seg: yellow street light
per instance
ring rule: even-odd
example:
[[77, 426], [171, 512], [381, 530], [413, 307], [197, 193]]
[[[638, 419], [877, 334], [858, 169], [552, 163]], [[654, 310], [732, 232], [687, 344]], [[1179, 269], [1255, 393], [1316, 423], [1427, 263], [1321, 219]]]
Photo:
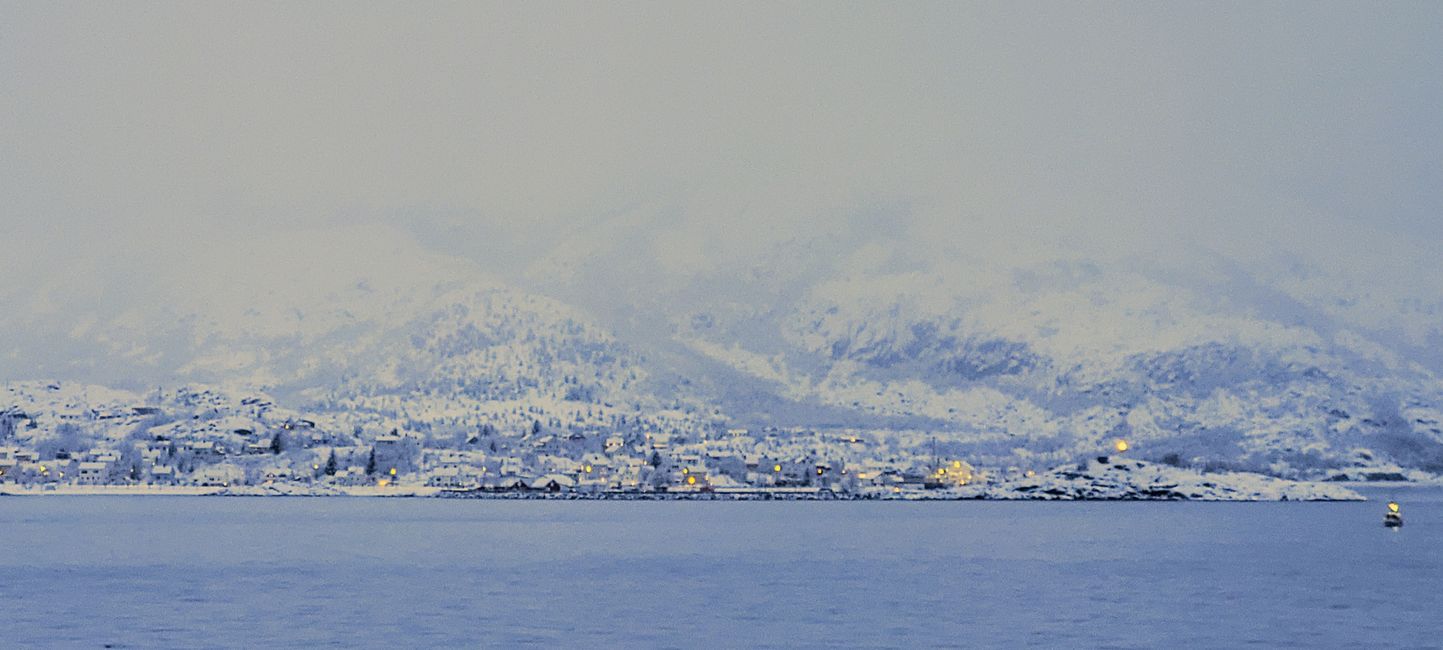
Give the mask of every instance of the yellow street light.
[[779, 472], [783, 469], [782, 468], [780, 464], [775, 464], [773, 468], [774, 472]]
[[696, 482], [696, 477], [694, 476], [688, 476], [686, 481], [688, 485], [694, 485]]
[[951, 466], [955, 469], [961, 469], [962, 465], [962, 464], [960, 460], [954, 460]]
[[1127, 451], [1130, 447], [1129, 443], [1123, 439], [1119, 439], [1115, 441], [1114, 446], [1117, 452], [1122, 453]]
[[397, 471], [396, 468], [391, 468], [389, 471], [389, 475], [393, 477], [397, 475]]

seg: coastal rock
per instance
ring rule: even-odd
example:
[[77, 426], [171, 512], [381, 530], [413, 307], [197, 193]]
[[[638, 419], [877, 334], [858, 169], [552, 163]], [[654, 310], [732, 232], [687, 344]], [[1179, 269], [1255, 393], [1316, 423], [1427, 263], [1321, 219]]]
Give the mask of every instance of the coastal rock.
[[1045, 473], [993, 483], [976, 489], [976, 498], [1008, 500], [1177, 500], [1224, 501], [1365, 501], [1361, 495], [1335, 483], [1303, 482], [1285, 480], [1256, 474], [1232, 472], [1221, 473], [1203, 472], [1124, 458], [1098, 457], [1075, 466], [1055, 469]]

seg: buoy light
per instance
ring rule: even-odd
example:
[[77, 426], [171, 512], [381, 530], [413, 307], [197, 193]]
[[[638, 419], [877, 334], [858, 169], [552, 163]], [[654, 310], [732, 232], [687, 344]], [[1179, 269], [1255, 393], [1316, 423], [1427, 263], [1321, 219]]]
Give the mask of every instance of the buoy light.
[[1394, 502], [1389, 502], [1387, 505], [1389, 512], [1394, 513], [1398, 513], [1400, 508], [1398, 503]]
[[1126, 452], [1130, 446], [1125, 440], [1119, 439], [1115, 441], [1114, 447], [1118, 453]]

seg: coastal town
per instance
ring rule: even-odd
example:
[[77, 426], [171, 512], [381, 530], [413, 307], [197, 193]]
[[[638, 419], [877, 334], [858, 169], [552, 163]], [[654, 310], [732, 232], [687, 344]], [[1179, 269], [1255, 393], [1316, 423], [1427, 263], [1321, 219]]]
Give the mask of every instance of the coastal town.
[[[420, 487], [446, 491], [533, 492], [601, 494], [680, 493], [868, 494], [965, 486], [983, 477], [963, 459], [936, 460], [908, 455], [856, 433], [839, 436], [797, 436], [787, 430], [725, 429], [712, 436], [698, 436], [683, 418], [621, 418], [622, 427], [554, 428], [537, 409], [533, 417], [500, 417], [457, 433], [416, 432], [399, 426], [371, 430], [357, 423], [345, 432], [285, 409], [262, 397], [233, 399], [221, 392], [185, 390], [157, 401], [167, 406], [111, 404], [97, 409], [91, 396], [68, 395], [59, 383], [38, 389], [59, 399], [32, 412], [13, 406], [0, 413], [0, 484], [52, 490], [65, 486], [132, 486], [214, 488], [293, 486], [306, 493], [405, 491]], [[190, 417], [175, 418], [176, 410], [186, 411]]]
[[1339, 485], [1289, 481], [1257, 475], [1200, 472], [1127, 458], [1127, 441], [1107, 441], [1103, 454], [1053, 468], [977, 467], [925, 434], [874, 436], [862, 431], [828, 432], [730, 428], [700, 434], [695, 421], [683, 416], [617, 418], [613, 427], [556, 427], [538, 407], [519, 408], [481, 423], [441, 432], [345, 421], [308, 419], [265, 398], [204, 389], [156, 393], [146, 405], [129, 404], [132, 395], [56, 383], [10, 386], [12, 396], [26, 398], [0, 412], [0, 490], [13, 494], [56, 492], [133, 492], [258, 495], [416, 495], [602, 498], [865, 498], [886, 499], [1035, 498], [1250, 499], [1349, 499], [1357, 496]]

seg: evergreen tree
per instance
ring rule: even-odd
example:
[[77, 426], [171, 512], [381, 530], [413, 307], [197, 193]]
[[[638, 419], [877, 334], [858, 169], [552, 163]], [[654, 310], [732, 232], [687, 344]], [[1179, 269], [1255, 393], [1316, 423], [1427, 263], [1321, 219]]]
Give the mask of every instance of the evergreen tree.
[[280, 454], [283, 450], [283, 442], [279, 433], [274, 434], [270, 444], [270, 450], [272, 454]]
[[337, 471], [337, 461], [335, 451], [332, 449], [324, 467], [324, 473], [329, 476], [334, 476]]
[[365, 471], [367, 475], [374, 475], [376, 469], [376, 457], [374, 448], [372, 448], [370, 452]]

